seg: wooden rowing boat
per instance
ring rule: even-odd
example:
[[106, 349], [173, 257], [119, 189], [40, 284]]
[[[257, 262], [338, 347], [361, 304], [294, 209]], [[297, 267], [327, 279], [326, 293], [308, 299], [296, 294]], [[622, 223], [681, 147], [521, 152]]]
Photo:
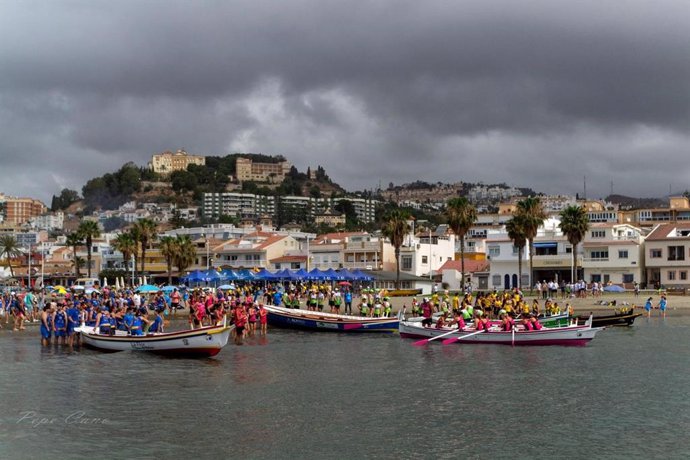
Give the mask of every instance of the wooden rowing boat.
[[397, 317], [379, 318], [343, 315], [272, 306], [263, 307], [268, 311], [268, 323], [273, 326], [306, 330], [338, 332], [379, 332], [392, 333], [398, 331], [399, 320]]
[[[593, 327], [627, 326], [632, 326], [636, 318], [643, 315], [640, 313], [636, 313], [631, 309], [621, 312], [611, 315], [601, 315], [592, 317], [592, 323]], [[578, 324], [584, 324], [588, 319], [580, 317], [578, 320]]]
[[127, 351], [147, 352], [178, 357], [211, 357], [216, 355], [228, 342], [230, 332], [234, 329], [234, 325], [228, 326], [224, 323], [216, 326], [209, 326], [198, 329], [161, 333], [155, 333], [139, 336], [132, 336], [123, 331], [115, 331], [115, 335], [101, 334], [94, 327], [82, 326], [74, 330], [81, 333], [83, 340], [86, 345], [99, 350], [108, 352]]
[[533, 331], [526, 331], [520, 327], [515, 332], [501, 331], [496, 327], [487, 332], [477, 333], [476, 329], [470, 328], [451, 333], [452, 328], [424, 328], [418, 323], [411, 323], [404, 321], [400, 323], [399, 331], [402, 338], [432, 338], [444, 334], [449, 338], [456, 338], [458, 343], [489, 344], [497, 344], [527, 346], [546, 345], [579, 346], [585, 345], [595, 337], [596, 333], [604, 328], [592, 327], [591, 322], [586, 325], [580, 326], [576, 325], [542, 329]]

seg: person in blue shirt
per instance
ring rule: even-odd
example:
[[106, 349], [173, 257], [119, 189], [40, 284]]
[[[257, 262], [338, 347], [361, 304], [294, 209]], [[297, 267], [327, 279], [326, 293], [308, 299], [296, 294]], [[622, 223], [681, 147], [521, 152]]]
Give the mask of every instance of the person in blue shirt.
[[128, 308], [123, 318], [123, 323], [125, 330], [129, 332], [131, 334], [133, 322], [134, 322], [134, 315], [133, 310], [132, 308]]
[[345, 314], [350, 315], [352, 315], [352, 293], [349, 289], [347, 290], [346, 290], [344, 294], [345, 310]]
[[51, 306], [45, 305], [41, 314], [41, 322], [40, 326], [41, 342], [43, 346], [48, 346], [50, 345], [52, 325]]
[[65, 338], [67, 334], [67, 315], [64, 308], [64, 304], [60, 303], [57, 308], [57, 312], [53, 315], [52, 324], [52, 328], [54, 332], [55, 338], [56, 345], [59, 337], [61, 345], [65, 345]]
[[660, 316], [663, 316], [665, 319], [666, 314], [667, 302], [666, 298], [663, 294], [659, 302]]
[[135, 336], [143, 336], [143, 326], [145, 321], [142, 316], [140, 311], [136, 316], [133, 317], [132, 324], [130, 330], [130, 335]]
[[275, 306], [279, 306], [281, 305], [283, 296], [282, 291], [277, 290], [274, 294], [273, 299], [273, 303]]
[[151, 323], [148, 329], [148, 333], [160, 333], [164, 332], [163, 327], [164, 327], [164, 323], [162, 314], [162, 310], [158, 309], [156, 313], [155, 319]]
[[652, 302], [652, 297], [649, 297], [646, 302], [644, 308], [647, 313], [647, 314], [648, 319], [651, 315], [651, 311], [653, 307]]
[[77, 305], [70, 301], [66, 310], [68, 323], [67, 330], [67, 334], [69, 347], [74, 345], [74, 338], [76, 334], [74, 329], [80, 325], [80, 313]]

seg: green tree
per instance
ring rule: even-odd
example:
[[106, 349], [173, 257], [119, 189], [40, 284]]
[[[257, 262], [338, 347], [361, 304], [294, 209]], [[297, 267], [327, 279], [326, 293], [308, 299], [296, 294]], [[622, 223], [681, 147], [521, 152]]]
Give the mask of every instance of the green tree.
[[84, 241], [87, 249], [87, 267], [88, 277], [91, 278], [92, 272], [92, 247], [93, 239], [100, 237], [100, 230], [97, 222], [90, 220], [83, 220], [80, 224], [77, 231], [80, 234]]
[[571, 282], [574, 282], [578, 271], [577, 262], [577, 247], [584, 238], [589, 228], [589, 218], [585, 209], [580, 206], [572, 205], [563, 209], [560, 213], [561, 221], [559, 225], [560, 229], [566, 236], [572, 247], [572, 259], [573, 273], [571, 273]]
[[145, 273], [145, 258], [146, 250], [150, 248], [150, 246], [157, 234], [156, 223], [149, 219], [141, 219], [133, 225], [134, 234], [141, 245], [141, 272]]
[[188, 235], [178, 235], [175, 240], [176, 250], [175, 259], [174, 264], [178, 267], [178, 271], [181, 273], [194, 263], [196, 256], [196, 247], [191, 239]]
[[445, 215], [448, 225], [460, 241], [462, 284], [465, 285], [465, 261], [464, 255], [465, 237], [470, 228], [477, 221], [477, 212], [474, 206], [464, 197], [457, 197], [448, 200], [445, 212]]
[[514, 216], [506, 222], [505, 226], [509, 237], [513, 242], [513, 243], [518, 250], [518, 285], [521, 291], [522, 289], [522, 260], [524, 249], [527, 243], [525, 227], [520, 216]]
[[407, 213], [398, 209], [394, 209], [387, 214], [384, 220], [384, 224], [382, 228], [382, 234], [389, 239], [394, 248], [394, 252], [396, 261], [396, 289], [399, 289], [400, 285], [400, 249], [404, 241], [404, 239], [410, 230], [410, 226], [408, 222], [409, 216]]
[[18, 257], [22, 254], [21, 250], [18, 245], [16, 238], [12, 235], [2, 235], [0, 238], [0, 258], [7, 258], [7, 264], [10, 270], [10, 275], [14, 277], [13, 267], [10, 259]]
[[161, 253], [165, 259], [166, 263], [168, 278], [168, 284], [172, 284], [172, 267], [174, 263], [178, 248], [177, 249], [176, 239], [170, 236], [163, 236], [159, 241], [159, 246]]
[[[66, 245], [72, 248], [73, 254], [73, 261], [77, 260], [77, 247], [84, 244], [84, 239], [82, 235], [77, 231], [67, 234], [66, 241]], [[80, 272], [80, 268], [79, 264], [75, 264], [75, 274], [78, 279], [81, 275]]]
[[59, 196], [53, 196], [51, 203], [51, 210], [54, 211], [62, 210], [68, 207], [73, 203], [79, 200], [79, 194], [75, 191], [64, 187]]
[[[119, 234], [112, 242], [111, 245], [113, 249], [122, 253], [124, 262], [126, 267], [130, 260], [132, 256], [136, 254], [138, 245], [137, 246], [137, 242], [132, 234], [128, 232]], [[136, 260], [135, 258], [134, 268], [136, 271]]]
[[525, 236], [529, 242], [530, 290], [533, 286], [533, 267], [534, 239], [537, 234], [538, 229], [547, 217], [542, 204], [538, 197], [529, 197], [522, 200], [517, 203], [517, 208], [514, 214], [520, 218], [525, 230]]

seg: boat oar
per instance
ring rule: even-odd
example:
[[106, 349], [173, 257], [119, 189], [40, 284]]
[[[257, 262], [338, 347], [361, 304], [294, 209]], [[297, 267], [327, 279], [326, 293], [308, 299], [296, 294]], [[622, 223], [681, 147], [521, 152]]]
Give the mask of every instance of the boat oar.
[[481, 330], [469, 334], [457, 337], [453, 337], [448, 339], [446, 339], [442, 342], [444, 346], [445, 345], [451, 344], [462, 339], [476, 335], [485, 332], [485, 330]]
[[432, 341], [446, 336], [458, 331], [458, 329], [452, 329], [452, 330], [448, 332], [431, 338], [425, 339], [420, 340], [413, 343], [413, 346], [422, 346]]

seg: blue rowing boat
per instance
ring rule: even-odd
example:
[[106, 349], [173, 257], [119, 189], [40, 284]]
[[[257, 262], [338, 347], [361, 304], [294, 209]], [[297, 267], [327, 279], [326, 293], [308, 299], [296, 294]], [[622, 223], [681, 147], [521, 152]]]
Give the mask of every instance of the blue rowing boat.
[[383, 318], [376, 318], [335, 314], [272, 306], [264, 306], [268, 313], [268, 323], [273, 326], [297, 329], [334, 332], [374, 332], [393, 333], [398, 331], [399, 323], [399, 318], [395, 317]]

